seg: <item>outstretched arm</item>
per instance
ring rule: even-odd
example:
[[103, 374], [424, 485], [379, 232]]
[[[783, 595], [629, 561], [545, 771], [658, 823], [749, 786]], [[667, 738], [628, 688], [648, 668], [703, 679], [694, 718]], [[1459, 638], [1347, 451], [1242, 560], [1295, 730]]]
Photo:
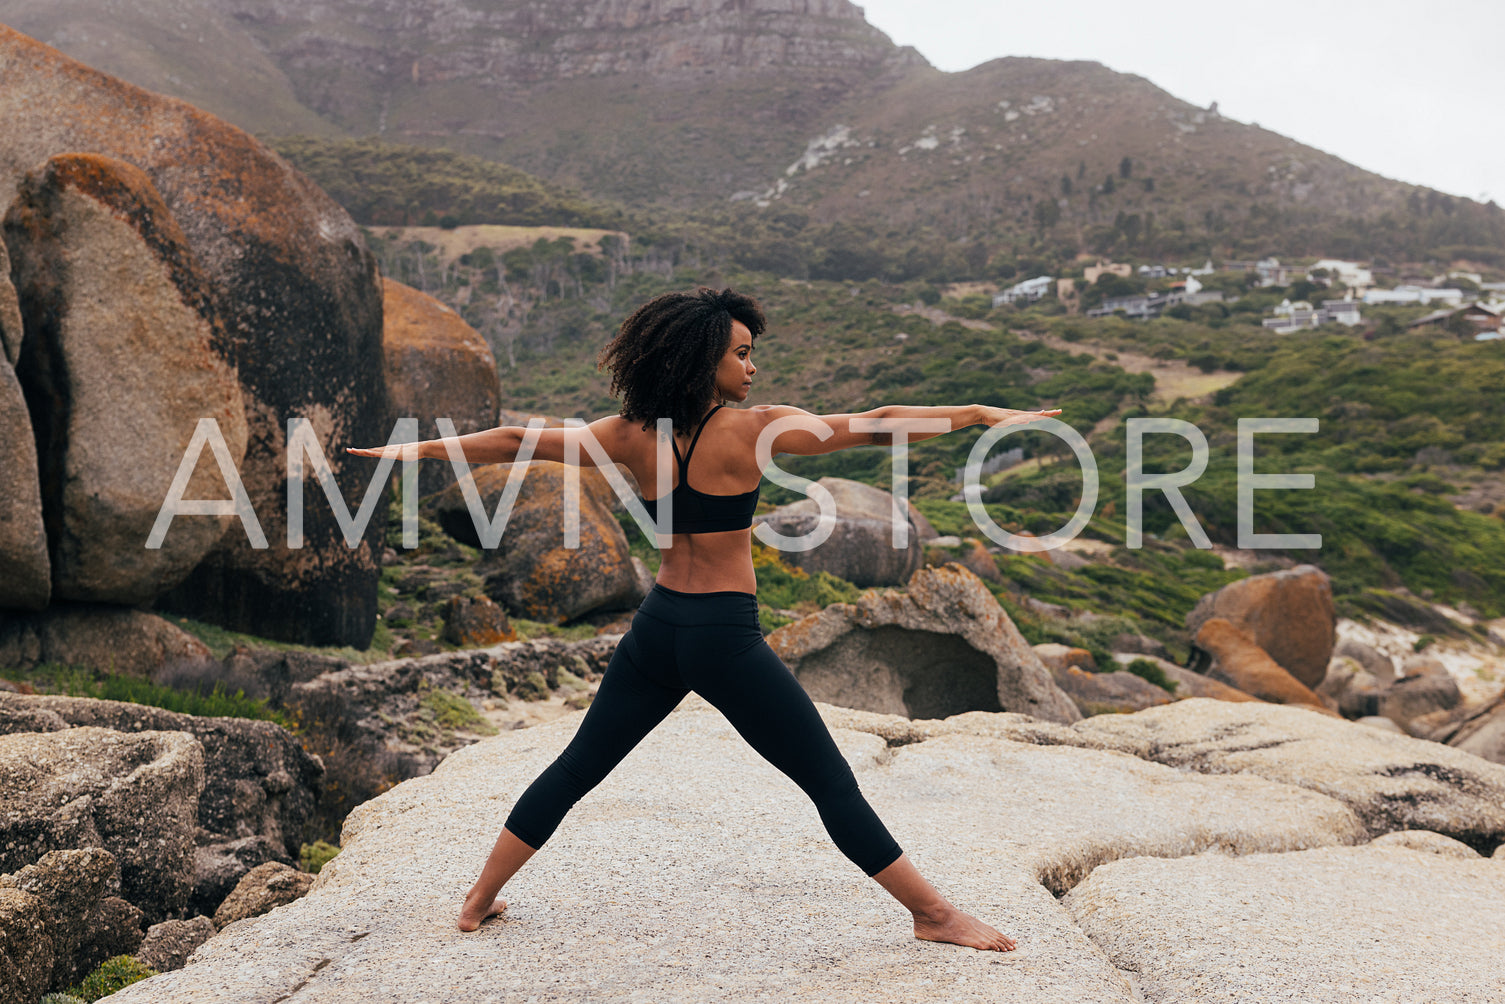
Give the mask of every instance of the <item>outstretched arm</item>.
[[[458, 447], [466, 462], [477, 464], [510, 463], [516, 459], [529, 430], [523, 427], [503, 426], [471, 434], [375, 448], [347, 448], [347, 453], [357, 456], [378, 458], [393, 457], [400, 460], [449, 459], [451, 445]], [[572, 460], [581, 466], [594, 467], [600, 465], [586, 447], [585, 439], [592, 438], [602, 447], [612, 463], [621, 463], [623, 434], [630, 425], [618, 416], [609, 416], [578, 428], [553, 428], [538, 430], [532, 459], [565, 462]]]
[[[1040, 418], [1060, 415], [1060, 408], [1025, 411], [978, 405], [950, 406], [919, 406], [887, 405], [862, 413], [817, 415], [789, 406], [763, 406], [751, 409], [763, 418], [762, 429], [782, 419], [788, 420], [776, 435], [772, 445], [772, 454], [819, 455], [861, 445], [892, 445], [893, 434], [870, 429], [873, 420], [903, 420], [907, 419], [940, 420], [948, 424], [941, 431], [908, 431], [908, 442], [918, 442], [969, 426], [981, 424], [990, 426], [1023, 424]], [[820, 423], [832, 434], [822, 439], [812, 423]]]

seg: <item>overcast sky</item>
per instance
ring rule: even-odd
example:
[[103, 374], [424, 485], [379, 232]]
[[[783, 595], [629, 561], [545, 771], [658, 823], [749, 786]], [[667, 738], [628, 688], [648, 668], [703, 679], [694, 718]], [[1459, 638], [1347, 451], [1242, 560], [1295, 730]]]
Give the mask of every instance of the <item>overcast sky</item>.
[[1459, 195], [1505, 203], [1505, 1], [1459, 0], [1431, 9], [1415, 2], [1310, 0], [1295, 4], [1168, 4], [1078, 0], [1070, 4], [990, 0], [859, 0], [871, 22], [900, 44], [914, 45], [938, 69], [957, 72], [1002, 55], [1095, 60], [1113, 69], [1143, 76], [1185, 102], [1204, 107], [1216, 99], [1223, 116], [1258, 124], [1383, 175]]

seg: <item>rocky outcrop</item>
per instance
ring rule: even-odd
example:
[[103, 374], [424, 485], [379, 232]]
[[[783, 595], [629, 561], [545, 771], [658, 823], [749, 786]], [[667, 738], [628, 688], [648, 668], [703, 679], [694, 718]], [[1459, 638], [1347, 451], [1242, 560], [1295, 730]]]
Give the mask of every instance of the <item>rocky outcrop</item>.
[[140, 925], [143, 912], [112, 893], [112, 887], [119, 884], [115, 859], [106, 851], [98, 848], [54, 851], [12, 874], [0, 874], [0, 889], [18, 890], [37, 898], [46, 908], [45, 938], [51, 944], [53, 963], [48, 985], [61, 988], [73, 985], [107, 958], [135, 952], [143, 937]]
[[1173, 696], [1178, 699], [1200, 697], [1230, 701], [1258, 701], [1259, 699], [1226, 684], [1182, 667], [1164, 658], [1135, 652], [1114, 652], [1114, 659], [1117, 665], [1125, 668], [1132, 662], [1143, 659], [1155, 664], [1169, 681], [1174, 684]]
[[304, 896], [315, 881], [315, 876], [276, 862], [269, 862], [253, 869], [244, 876], [214, 914], [213, 923], [217, 929], [222, 929], [237, 921], [261, 915]]
[[215, 934], [216, 930], [212, 920], [206, 916], [199, 915], [187, 920], [168, 920], [154, 925], [148, 929], [139, 947], [133, 954], [140, 963], [153, 970], [164, 972], [181, 968], [196, 949]]
[[854, 604], [836, 604], [774, 632], [767, 640], [815, 700], [876, 712], [916, 718], [942, 718], [967, 711], [1016, 711], [1051, 721], [1072, 722], [1081, 716], [1074, 703], [1063, 693], [1010, 619], [979, 579], [960, 565], [949, 564], [941, 568], [922, 568], [911, 577], [905, 590], [867, 592]]
[[272, 722], [236, 718], [192, 716], [131, 703], [51, 696], [0, 695], [0, 722], [8, 714], [27, 712], [55, 715], [65, 725], [107, 728], [119, 732], [182, 732], [193, 736], [203, 748], [204, 782], [188, 832], [191, 848], [189, 908], [211, 912], [247, 871], [265, 861], [295, 862], [321, 793], [324, 769], [284, 728]]
[[1289, 673], [1254, 642], [1251, 636], [1224, 619], [1214, 617], [1203, 622], [1196, 636], [1196, 644], [1205, 651], [1212, 654], [1216, 661], [1209, 675], [1237, 689], [1263, 700], [1276, 703], [1306, 705], [1333, 715], [1320, 696], [1309, 689]]
[[85, 667], [103, 672], [148, 678], [175, 664], [201, 663], [211, 658], [210, 650], [202, 642], [161, 617], [133, 609], [101, 605], [53, 605], [37, 613], [0, 615], [0, 664], [24, 669], [47, 663]]
[[[382, 279], [384, 368], [390, 411], [388, 425], [405, 416], [419, 419], [419, 439], [439, 438], [436, 418], [450, 418], [457, 434], [463, 435], [496, 427], [501, 393], [495, 360], [485, 340], [453, 310], [427, 294], [387, 278]], [[452, 463], [419, 464], [419, 494], [429, 495], [456, 483]]]
[[[370, 462], [352, 462], [337, 448], [346, 444], [384, 442], [388, 435], [381, 351], [381, 295], [374, 262], [353, 222], [336, 204], [248, 134], [179, 101], [152, 94], [92, 70], [9, 28], [0, 28], [0, 118], [8, 124], [0, 152], [0, 204], [10, 204], [26, 173], [61, 153], [93, 154], [132, 165], [144, 173], [169, 215], [156, 223], [175, 222], [204, 282], [209, 311], [222, 319], [224, 338], [215, 345], [219, 358], [238, 376], [249, 436], [241, 476], [269, 542], [286, 542], [286, 421], [297, 416], [311, 420], [346, 499], [359, 498], [370, 475]], [[159, 602], [185, 613], [234, 628], [301, 642], [365, 645], [375, 624], [377, 563], [374, 548], [385, 527], [381, 517], [371, 520], [364, 543], [354, 550], [346, 546], [332, 511], [316, 494], [306, 509], [304, 549], [275, 546], [258, 551], [238, 529], [224, 535], [216, 549]], [[173, 536], [201, 518], [182, 517], [168, 534]], [[39, 320], [22, 301], [28, 330]]]
[[1505, 955], [1498, 923], [1498, 904], [1505, 895], [1505, 871], [1498, 862], [1456, 859], [1406, 848], [1365, 845], [1235, 857], [1212, 853], [1171, 859], [1142, 857], [1105, 864], [1065, 897], [1063, 905], [1146, 1000], [1256, 1000], [1283, 996], [1312, 1001], [1404, 1000], [1469, 1001], [1484, 987], [1505, 985]]
[[1203, 597], [1186, 618], [1188, 632], [1195, 638], [1208, 619], [1223, 618], [1245, 633], [1279, 665], [1306, 689], [1319, 685], [1333, 654], [1336, 637], [1336, 616], [1330, 580], [1324, 571], [1310, 564], [1296, 567], [1239, 580]]
[[0, 887], [0, 1004], [34, 1004], [47, 990], [50, 984], [55, 957], [50, 928], [50, 914], [45, 904], [35, 896], [17, 889]]
[[[626, 536], [605, 499], [614, 494], [601, 474], [591, 469], [581, 469], [579, 548], [564, 547], [564, 464], [534, 460], [529, 465], [504, 530], [494, 548], [487, 548], [476, 570], [484, 579], [487, 594], [517, 616], [553, 623], [572, 620], [592, 611], [627, 608], [636, 594], [637, 581]], [[482, 542], [460, 485], [454, 485], [431, 499], [426, 506], [447, 533], [464, 543], [480, 547]], [[486, 520], [494, 517], [514, 464], [481, 467], [469, 476], [483, 504]]]
[[19, 305], [11, 275], [11, 265], [4, 241], [0, 239], [0, 358], [13, 367], [18, 360], [24, 330]]
[[[0, 480], [0, 566], [7, 571], [0, 579], [0, 609], [39, 610], [47, 604], [51, 589], [51, 575], [43, 520], [35, 438], [23, 393], [10, 359], [0, 355], [0, 469], [6, 473]], [[3, 244], [0, 240], [0, 319], [0, 337], [7, 340], [5, 356], [10, 353], [6, 325], [19, 323], [6, 317], [7, 294], [11, 294]], [[19, 328], [14, 339], [19, 350]]]
[[[186, 968], [122, 990], [121, 1004], [178, 1000], [210, 985], [226, 996], [277, 997], [301, 985], [305, 994], [413, 1000], [441, 997], [436, 966], [399, 965], [397, 959], [442, 958], [445, 986], [488, 978], [505, 996], [608, 1000], [638, 993], [650, 999], [799, 1000], [1015, 1000], [1050, 1003], [1136, 1000], [1125, 975], [1107, 963], [1057, 896], [1118, 859], [1176, 859], [1216, 849], [1225, 855], [1279, 855], [1363, 840], [1365, 832], [1350, 810], [1331, 797], [1262, 778], [1192, 773], [1104, 751], [954, 733], [893, 747], [875, 735], [838, 728], [833, 735], [874, 807], [923, 871], [943, 879], [948, 898], [1020, 939], [1018, 956], [965, 952], [914, 941], [906, 914], [835, 850], [801, 794], [750, 749], [719, 714], [692, 696], [570, 814], [551, 842], [547, 872], [524, 870], [509, 886], [506, 919], [483, 926], [469, 952], [446, 927], [496, 836], [498, 803], [509, 803], [572, 737], [579, 717], [490, 739], [451, 756], [430, 777], [405, 783], [359, 808], [346, 823], [340, 856], [325, 867], [310, 894], [287, 907], [220, 932]], [[622, 845], [650, 848], [662, 867], [624, 869], [607, 864]], [[1293, 978], [1283, 970], [1250, 997], [1271, 996]], [[494, 954], [504, 941], [511, 965], [498, 977]], [[942, 992], [934, 984], [938, 958], [948, 967]], [[1223, 888], [1209, 880], [1201, 894], [1219, 900]], [[590, 953], [557, 950], [576, 941], [594, 946]], [[668, 953], [643, 965], [644, 948]], [[966, 717], [1019, 720], [1011, 714]]]
[[[810, 573], [826, 571], [862, 587], [902, 585], [922, 565], [924, 549], [915, 510], [911, 502], [902, 510], [893, 494], [857, 481], [828, 477], [815, 482], [830, 492], [836, 504], [836, 523], [828, 539], [808, 551], [783, 551], [780, 559]], [[820, 518], [819, 505], [808, 497], [754, 517], [754, 526], [765, 524], [773, 531], [786, 537], [804, 536], [814, 530]], [[907, 547], [898, 550], [892, 546], [893, 522], [896, 516], [908, 524]]]
[[150, 920], [160, 920], [183, 908], [192, 886], [192, 855], [199, 796], [204, 784], [204, 750], [193, 737], [181, 732], [145, 732], [126, 734], [92, 726], [47, 733], [22, 733], [0, 736], [0, 872], [14, 871], [37, 861], [50, 851], [98, 847], [108, 850], [119, 866], [121, 896], [142, 910]]
[[1308, 707], [1193, 699], [1128, 715], [1095, 716], [1076, 724], [1073, 730], [1111, 748], [1175, 767], [1206, 773], [1244, 773], [1318, 791], [1342, 801], [1352, 809], [1372, 836], [1405, 828], [1437, 831], [1486, 853], [1505, 840], [1505, 767], [1450, 747], [1333, 718]]
[[456, 596], [450, 598], [445, 607], [443, 637], [450, 644], [465, 647], [484, 647], [516, 640], [516, 633], [502, 609], [487, 596], [472, 598]]
[[1094, 672], [1082, 669], [1074, 664], [1052, 670], [1051, 675], [1057, 686], [1070, 696], [1084, 716], [1099, 714], [1131, 712], [1154, 706], [1170, 703], [1174, 698], [1171, 693], [1132, 673], [1124, 671]]
[[[218, 304], [182, 232], [146, 173], [130, 163], [100, 155], [66, 153], [25, 174], [4, 220], [4, 237], [16, 261], [17, 288], [27, 329], [18, 368], [37, 434], [42, 499], [51, 556], [53, 597], [76, 601], [148, 604], [188, 575], [231, 525], [231, 515], [177, 519], [159, 548], [144, 546], [201, 419], [213, 419], [236, 467], [245, 458], [247, 417]], [[181, 497], [192, 500], [228, 496], [217, 464], [200, 463]]]

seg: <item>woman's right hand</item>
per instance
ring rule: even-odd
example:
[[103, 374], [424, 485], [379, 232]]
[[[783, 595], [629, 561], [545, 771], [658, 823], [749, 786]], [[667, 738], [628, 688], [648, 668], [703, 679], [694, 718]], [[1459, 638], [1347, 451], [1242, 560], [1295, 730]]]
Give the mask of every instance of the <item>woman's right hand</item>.
[[1061, 413], [1061, 409], [1043, 409], [1036, 411], [1023, 411], [1012, 409], [982, 406], [982, 423], [992, 427], [1025, 424], [1043, 417], [1055, 417]]

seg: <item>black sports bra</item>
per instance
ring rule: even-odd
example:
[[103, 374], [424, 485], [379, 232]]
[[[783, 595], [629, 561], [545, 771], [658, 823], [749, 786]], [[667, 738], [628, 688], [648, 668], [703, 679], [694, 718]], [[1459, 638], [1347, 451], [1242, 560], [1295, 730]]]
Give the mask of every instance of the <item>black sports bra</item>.
[[[680, 457], [677, 445], [671, 435], [671, 443], [679, 469], [679, 483], [671, 492], [673, 533], [705, 533], [745, 529], [751, 526], [759, 495], [759, 488], [738, 495], [716, 495], [699, 492], [688, 485], [688, 464], [699, 437], [709, 419], [723, 405], [718, 405], [705, 416], [696, 432], [684, 457]], [[656, 522], [658, 518], [657, 499], [643, 498], [643, 502], [650, 517]]]

